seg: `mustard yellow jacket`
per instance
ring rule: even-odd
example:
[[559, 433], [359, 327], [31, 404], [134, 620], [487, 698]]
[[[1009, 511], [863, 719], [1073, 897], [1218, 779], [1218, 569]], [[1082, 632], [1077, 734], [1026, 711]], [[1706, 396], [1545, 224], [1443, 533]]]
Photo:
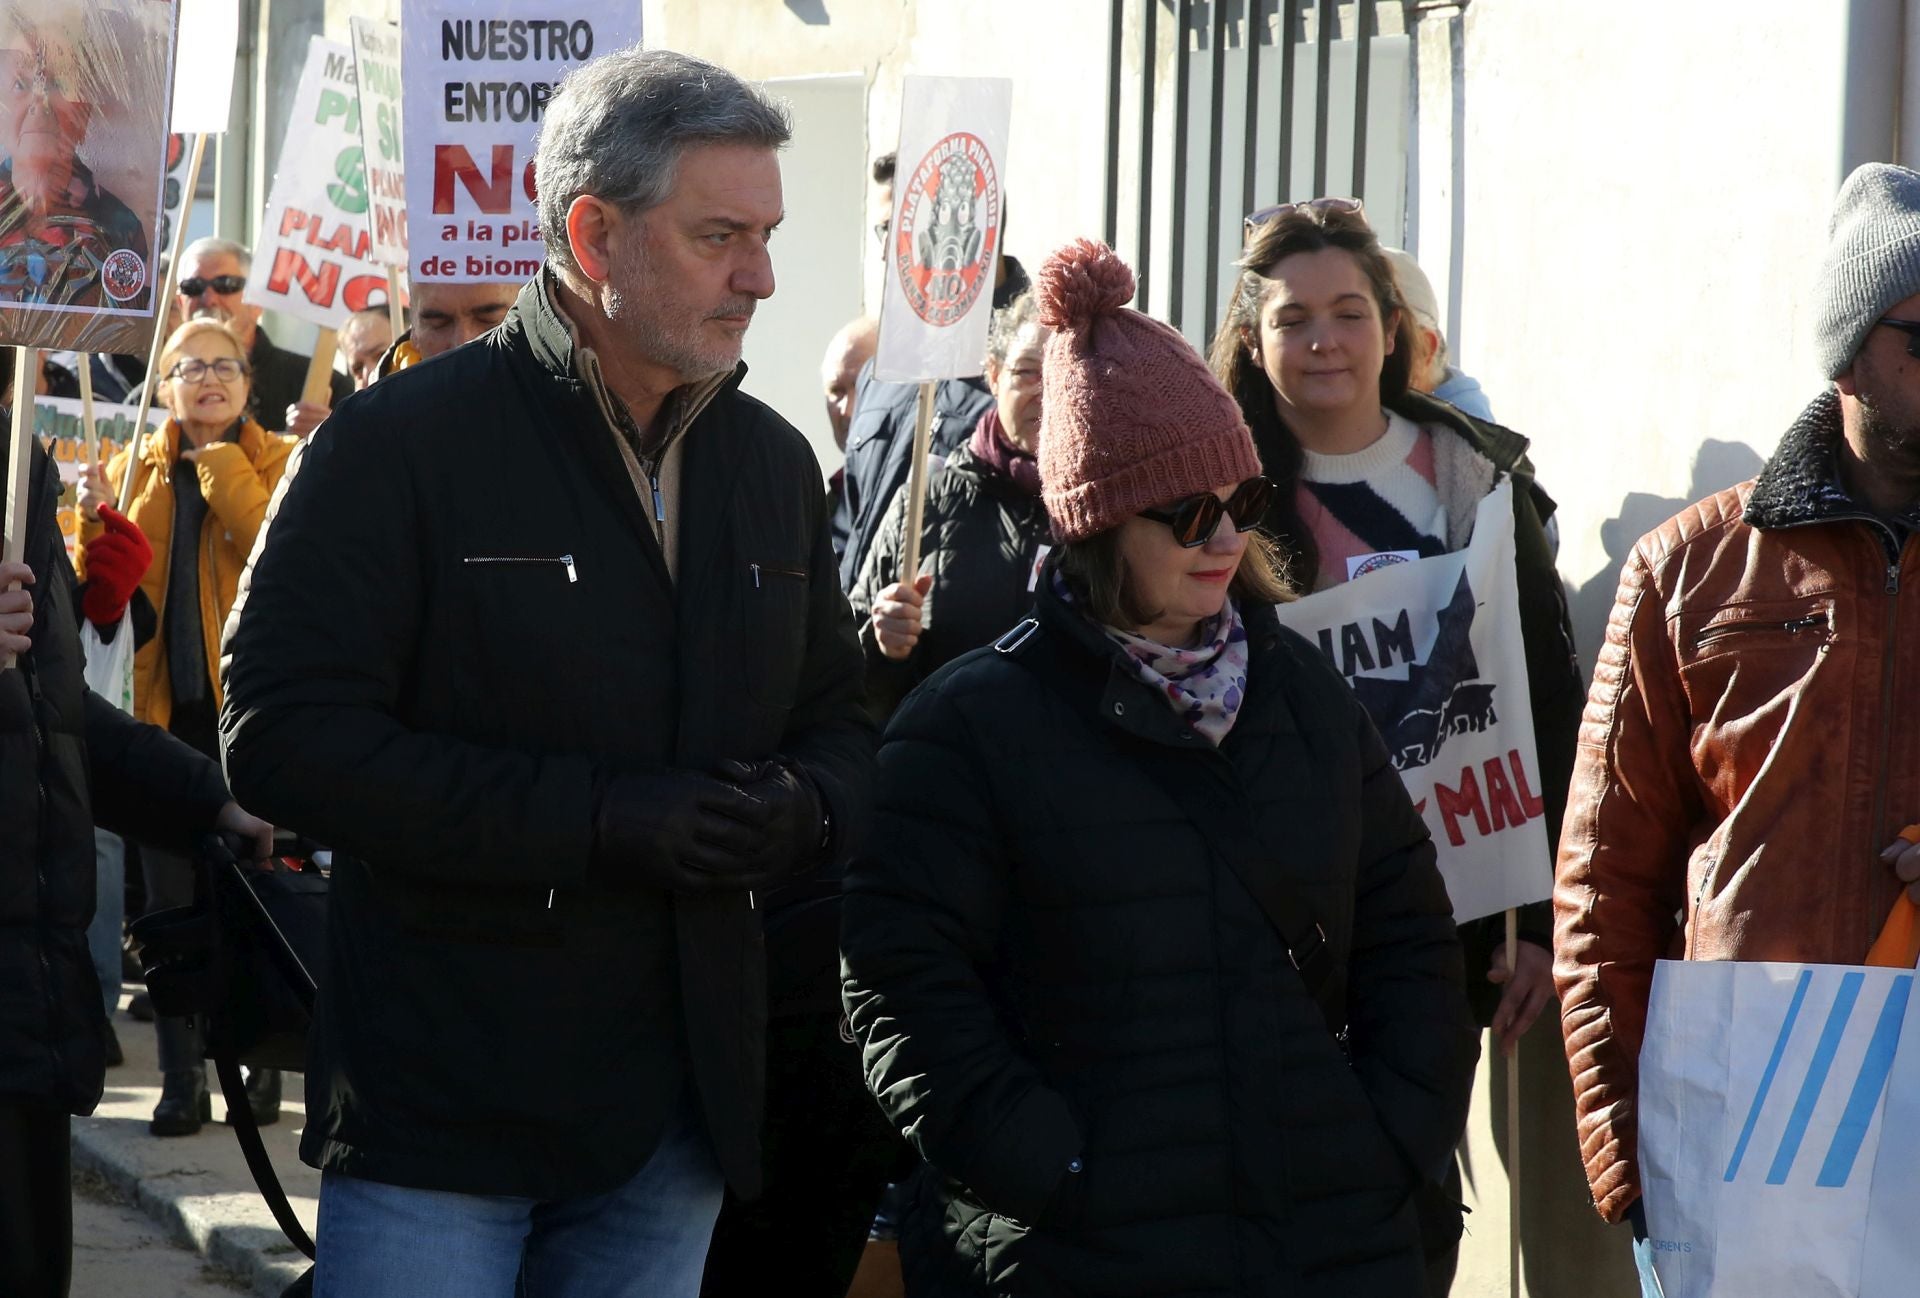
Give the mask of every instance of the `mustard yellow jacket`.
[[[216, 443], [202, 449], [193, 461], [177, 460], [182, 428], [172, 419], [145, 440], [140, 474], [127, 515], [146, 535], [156, 557], [139, 585], [158, 613], [164, 615], [175, 512], [173, 473], [195, 471], [208, 509], [198, 550], [198, 586], [206, 665], [216, 706], [220, 702], [219, 645], [224, 623], [235, 600], [238, 583], [296, 438], [268, 432], [251, 419], [244, 421], [238, 441]], [[156, 635], [134, 656], [134, 716], [163, 728], [170, 723], [172, 691], [163, 635]], [[107, 465], [107, 476], [116, 494], [125, 478], [131, 451], [123, 448]], [[81, 527], [80, 571], [85, 576], [86, 544], [104, 530], [98, 520], [87, 520]]]

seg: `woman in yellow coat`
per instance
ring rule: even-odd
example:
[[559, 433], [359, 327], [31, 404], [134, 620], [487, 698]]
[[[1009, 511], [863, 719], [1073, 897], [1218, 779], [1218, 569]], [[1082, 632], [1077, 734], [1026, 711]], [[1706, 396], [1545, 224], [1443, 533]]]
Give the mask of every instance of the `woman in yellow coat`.
[[[193, 319], [171, 334], [160, 358], [158, 399], [172, 413], [165, 426], [145, 439], [127, 515], [150, 540], [155, 558], [139, 585], [159, 617], [158, 632], [135, 653], [134, 700], [136, 717], [160, 726], [218, 760], [219, 641], [245, 565], [295, 440], [268, 432], [247, 415], [252, 381], [246, 351], [224, 322]], [[187, 1020], [157, 1020], [164, 1091], [150, 1127], [155, 1135], [184, 1135], [197, 1131], [211, 1111], [197, 1037]], [[149, 910], [191, 903], [193, 863], [166, 853], [142, 849]], [[278, 1118], [279, 1075], [261, 1071], [249, 1079], [248, 1092], [257, 1120]], [[108, 485], [116, 495], [129, 470], [130, 451], [123, 450], [107, 466]], [[96, 519], [82, 526], [81, 567], [85, 568], [85, 546], [101, 529]]]

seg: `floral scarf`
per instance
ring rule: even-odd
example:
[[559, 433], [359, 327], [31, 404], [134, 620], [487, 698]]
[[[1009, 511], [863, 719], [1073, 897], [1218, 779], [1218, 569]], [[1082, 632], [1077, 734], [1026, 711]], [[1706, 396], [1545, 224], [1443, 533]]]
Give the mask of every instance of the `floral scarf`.
[[1204, 630], [1205, 642], [1197, 648], [1172, 648], [1113, 627], [1102, 628], [1123, 650], [1136, 676], [1163, 696], [1191, 729], [1217, 747], [1230, 731], [1244, 698], [1249, 663], [1249, 642], [1243, 619], [1232, 600]]

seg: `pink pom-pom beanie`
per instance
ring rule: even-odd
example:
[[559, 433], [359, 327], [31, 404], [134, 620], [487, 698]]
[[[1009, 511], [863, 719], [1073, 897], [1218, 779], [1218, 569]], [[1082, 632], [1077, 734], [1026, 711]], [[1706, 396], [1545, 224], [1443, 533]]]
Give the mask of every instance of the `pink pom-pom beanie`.
[[1053, 253], [1040, 269], [1036, 291], [1039, 319], [1053, 331], [1045, 348], [1039, 463], [1044, 503], [1058, 541], [1077, 541], [1116, 527], [1140, 511], [1237, 484], [1263, 471], [1240, 408], [1188, 341], [1170, 326], [1124, 306], [1136, 290], [1133, 272], [1110, 248], [1081, 239]]

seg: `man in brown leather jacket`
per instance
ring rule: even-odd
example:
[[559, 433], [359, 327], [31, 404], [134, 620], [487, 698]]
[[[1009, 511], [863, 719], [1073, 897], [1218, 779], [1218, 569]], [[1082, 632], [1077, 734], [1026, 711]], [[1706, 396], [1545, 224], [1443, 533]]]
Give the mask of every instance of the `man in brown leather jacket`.
[[1556, 893], [1556, 973], [1589, 1185], [1600, 1214], [1618, 1222], [1638, 1199], [1636, 1080], [1654, 963], [1660, 958], [1861, 963], [1902, 887], [1920, 864], [1891, 850], [1902, 827], [1920, 820], [1920, 730], [1901, 722], [1920, 705], [1920, 368], [1920, 172], [1871, 163], [1848, 177], [1837, 203], [1815, 300], [1817, 349], [1830, 385], [1799, 415], [1758, 477], [1697, 503], [1639, 541], [1625, 566], [1586, 708], [1560, 849]]

